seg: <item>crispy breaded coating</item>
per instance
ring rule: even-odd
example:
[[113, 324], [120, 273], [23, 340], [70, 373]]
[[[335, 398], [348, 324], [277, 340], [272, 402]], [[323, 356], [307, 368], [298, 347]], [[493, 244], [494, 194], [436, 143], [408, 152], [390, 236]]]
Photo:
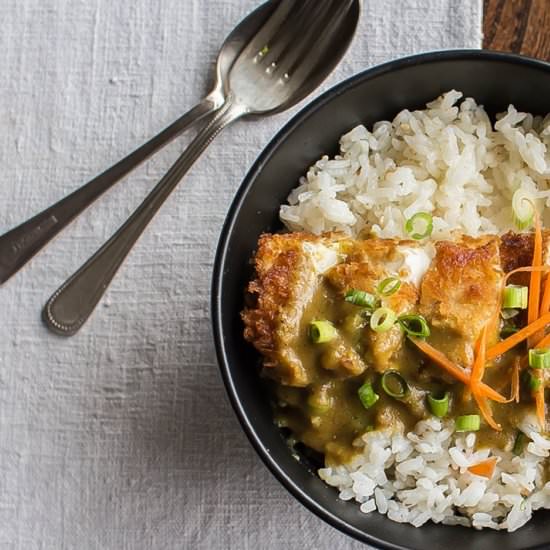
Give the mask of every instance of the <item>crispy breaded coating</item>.
[[[327, 278], [343, 297], [350, 289], [360, 289], [375, 295], [378, 284], [388, 277], [397, 275], [394, 267], [402, 264], [402, 251], [403, 247], [412, 248], [419, 248], [418, 242], [410, 241], [401, 241], [389, 239], [370, 239], [355, 242], [353, 246], [348, 245], [347, 256], [344, 262], [331, 269], [327, 274]], [[383, 371], [392, 368], [397, 368], [397, 355], [403, 344], [404, 333], [399, 326], [395, 326], [386, 332], [381, 333], [370, 330], [366, 331], [365, 335], [369, 343], [369, 356], [376, 370]], [[409, 282], [403, 281], [398, 292], [390, 296], [382, 298], [380, 305], [391, 308], [398, 316], [413, 311], [418, 299], [418, 292], [415, 286]]]
[[451, 359], [468, 367], [473, 359], [473, 347], [484, 325], [491, 323], [490, 340], [496, 339], [498, 313], [500, 309], [502, 272], [500, 265], [498, 237], [485, 237], [477, 239], [466, 237], [457, 242], [441, 241], [436, 243], [436, 255], [421, 284], [420, 313], [425, 316], [431, 326], [447, 338], [442, 343]]
[[300, 322], [305, 309], [319, 284], [324, 266], [336, 263], [338, 243], [341, 237], [328, 235], [319, 237], [303, 233], [290, 233], [288, 234], [264, 234], [260, 238], [255, 259], [256, 278], [248, 286], [249, 295], [255, 303], [243, 311], [242, 316], [245, 326], [244, 338], [253, 344], [263, 356], [266, 373], [283, 384], [297, 386], [307, 386], [311, 379], [307, 369], [296, 352], [295, 341], [300, 333]]

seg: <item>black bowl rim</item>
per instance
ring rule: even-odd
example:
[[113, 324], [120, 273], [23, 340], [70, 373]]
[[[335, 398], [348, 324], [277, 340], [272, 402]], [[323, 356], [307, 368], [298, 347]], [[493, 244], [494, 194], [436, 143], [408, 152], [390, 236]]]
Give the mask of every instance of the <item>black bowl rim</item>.
[[[427, 52], [400, 58], [383, 63], [356, 74], [334, 86], [309, 103], [290, 119], [267, 145], [248, 172], [238, 189], [230, 207], [222, 228], [216, 253], [212, 278], [211, 313], [213, 335], [218, 363], [224, 384], [232, 406], [247, 437], [266, 466], [284, 487], [301, 503], [320, 518], [347, 535], [382, 549], [395, 550], [409, 550], [405, 547], [384, 541], [352, 526], [339, 518], [307, 495], [279, 466], [271, 457], [251, 422], [239, 398], [231, 373], [231, 366], [228, 361], [222, 330], [222, 307], [221, 298], [223, 283], [223, 267], [226, 262], [228, 244], [241, 206], [256, 178], [267, 162], [287, 136], [325, 104], [363, 82], [388, 72], [410, 66], [441, 61], [486, 60], [529, 66], [550, 72], [550, 63], [520, 55], [496, 51], [472, 49], [457, 49]], [[530, 550], [544, 549], [543, 545]]]

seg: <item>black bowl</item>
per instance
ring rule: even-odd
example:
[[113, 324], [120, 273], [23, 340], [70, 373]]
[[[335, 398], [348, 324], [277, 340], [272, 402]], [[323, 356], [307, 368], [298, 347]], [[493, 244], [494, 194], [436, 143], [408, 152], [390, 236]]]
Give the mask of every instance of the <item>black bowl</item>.
[[550, 548], [549, 512], [538, 512], [529, 524], [514, 533], [484, 531], [430, 524], [417, 529], [408, 525], [394, 523], [378, 513], [362, 514], [357, 504], [338, 500], [336, 490], [325, 485], [307, 465], [307, 460], [297, 461], [291, 454], [279, 429], [274, 425], [268, 400], [255, 370], [258, 356], [243, 339], [239, 314], [243, 306], [244, 288], [251, 275], [249, 262], [261, 233], [281, 230], [277, 211], [306, 168], [323, 154], [336, 152], [339, 137], [359, 123], [369, 126], [378, 120], [391, 119], [401, 110], [420, 108], [443, 92], [453, 88], [473, 97], [491, 113], [504, 111], [511, 102], [520, 110], [538, 114], [550, 113], [550, 64], [508, 54], [473, 50], [438, 52], [405, 58], [370, 69], [334, 87], [295, 116], [266, 148], [243, 182], [232, 205], [221, 235], [214, 271], [212, 312], [215, 338], [219, 363], [229, 396], [245, 432], [262, 459], [284, 486], [301, 502], [323, 519], [355, 538], [382, 548], [432, 550], [447, 549], [458, 541], [466, 548], [510, 550], [532, 548]]

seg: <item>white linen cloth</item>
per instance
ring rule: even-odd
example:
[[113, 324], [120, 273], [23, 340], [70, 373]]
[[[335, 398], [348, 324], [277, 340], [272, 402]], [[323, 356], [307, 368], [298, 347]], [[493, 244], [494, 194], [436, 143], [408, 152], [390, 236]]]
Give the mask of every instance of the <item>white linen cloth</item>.
[[[171, 164], [189, 137], [172, 145], [95, 204], [22, 271], [0, 289], [0, 549], [5, 550], [113, 549], [322, 549], [362, 547], [309, 513], [285, 491], [264, 467], [243, 434], [225, 396], [214, 355], [209, 316], [210, 278], [214, 252], [222, 222], [236, 189], [257, 155], [293, 112], [288, 112], [269, 120], [238, 123], [219, 136], [152, 223], [127, 260], [92, 318], [77, 335], [67, 340], [49, 333], [41, 324], [40, 311], [45, 300], [119, 226]], [[148, 139], [192, 105], [206, 91], [218, 47], [235, 24], [257, 4], [252, 0], [2, 0], [0, 44], [0, 232], [4, 232], [73, 190]], [[435, 49], [481, 46], [481, 0], [367, 0], [353, 46], [323, 89], [373, 65], [403, 55]]]

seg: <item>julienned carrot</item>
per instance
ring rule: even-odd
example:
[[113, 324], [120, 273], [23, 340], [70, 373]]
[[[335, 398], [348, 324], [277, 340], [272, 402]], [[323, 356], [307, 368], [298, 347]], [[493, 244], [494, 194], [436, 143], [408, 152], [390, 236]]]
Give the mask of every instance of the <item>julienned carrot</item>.
[[550, 313], [546, 313], [538, 319], [520, 330], [514, 334], [488, 349], [486, 359], [489, 361], [501, 355], [534, 334], [544, 329], [547, 324], [550, 324]]
[[547, 275], [545, 279], [544, 285], [544, 289], [540, 307], [540, 316], [550, 311], [550, 275]]
[[487, 398], [479, 389], [485, 371], [487, 326], [486, 324], [482, 330], [476, 346], [476, 355], [472, 367], [470, 379], [470, 386], [475, 400], [487, 424], [496, 430], [501, 430], [501, 426], [495, 421], [490, 408], [487, 402]]
[[514, 362], [513, 371], [512, 371], [511, 394], [510, 399], [518, 403], [520, 399], [520, 377], [521, 361], [519, 356], [516, 356]]
[[[467, 385], [470, 383], [470, 374], [461, 367], [455, 364], [450, 360], [441, 352], [423, 340], [412, 338], [410, 340], [424, 353], [451, 375], [458, 380]], [[483, 383], [479, 383], [479, 391], [491, 400], [501, 403], [506, 403], [506, 398], [492, 388]]]
[[472, 366], [470, 382], [472, 389], [480, 383], [483, 377], [485, 369], [486, 355], [486, 346], [487, 326], [485, 325], [482, 330], [476, 346], [476, 355]]
[[475, 388], [472, 392], [477, 405], [485, 420], [490, 427], [497, 431], [501, 431], [502, 429], [501, 425], [497, 423], [494, 419], [492, 412], [487, 400], [487, 396], [480, 393], [479, 388]]
[[[542, 277], [541, 272], [532, 272], [530, 280], [529, 291], [528, 314], [528, 322], [530, 323], [538, 317], [544, 316], [547, 311], [541, 311], [546, 306], [543, 295], [543, 303], [540, 302], [541, 281]], [[534, 392], [537, 418], [541, 429], [545, 430], [545, 404], [544, 393], [543, 372], [537, 372], [533, 374], [539, 382], [538, 387]], [[532, 267], [538, 267], [542, 265], [542, 233], [539, 214], [535, 214], [535, 223], [534, 246]], [[544, 339], [544, 329], [542, 329], [528, 338], [528, 346], [531, 348], [538, 342]]]
[[[540, 297], [542, 273], [539, 271], [532, 271], [530, 277], [527, 319], [528, 324], [533, 324], [540, 316]], [[535, 214], [534, 248], [533, 249], [532, 268], [542, 267], [542, 234], [539, 215]], [[543, 337], [543, 333], [537, 335], [533, 335], [528, 338], [528, 347], [533, 347], [535, 343]]]
[[493, 476], [496, 465], [498, 461], [498, 457], [491, 457], [467, 468], [470, 473], [490, 479]]
[[504, 288], [510, 277], [518, 273], [525, 273], [540, 272], [541, 274], [546, 272], [550, 272], [550, 266], [545, 265], [543, 266], [535, 267], [529, 266], [517, 268], [509, 272], [504, 276], [503, 281], [502, 288]]
[[539, 349], [547, 347], [550, 347], [550, 334], [548, 334], [543, 338], [536, 344], [535, 348]]

